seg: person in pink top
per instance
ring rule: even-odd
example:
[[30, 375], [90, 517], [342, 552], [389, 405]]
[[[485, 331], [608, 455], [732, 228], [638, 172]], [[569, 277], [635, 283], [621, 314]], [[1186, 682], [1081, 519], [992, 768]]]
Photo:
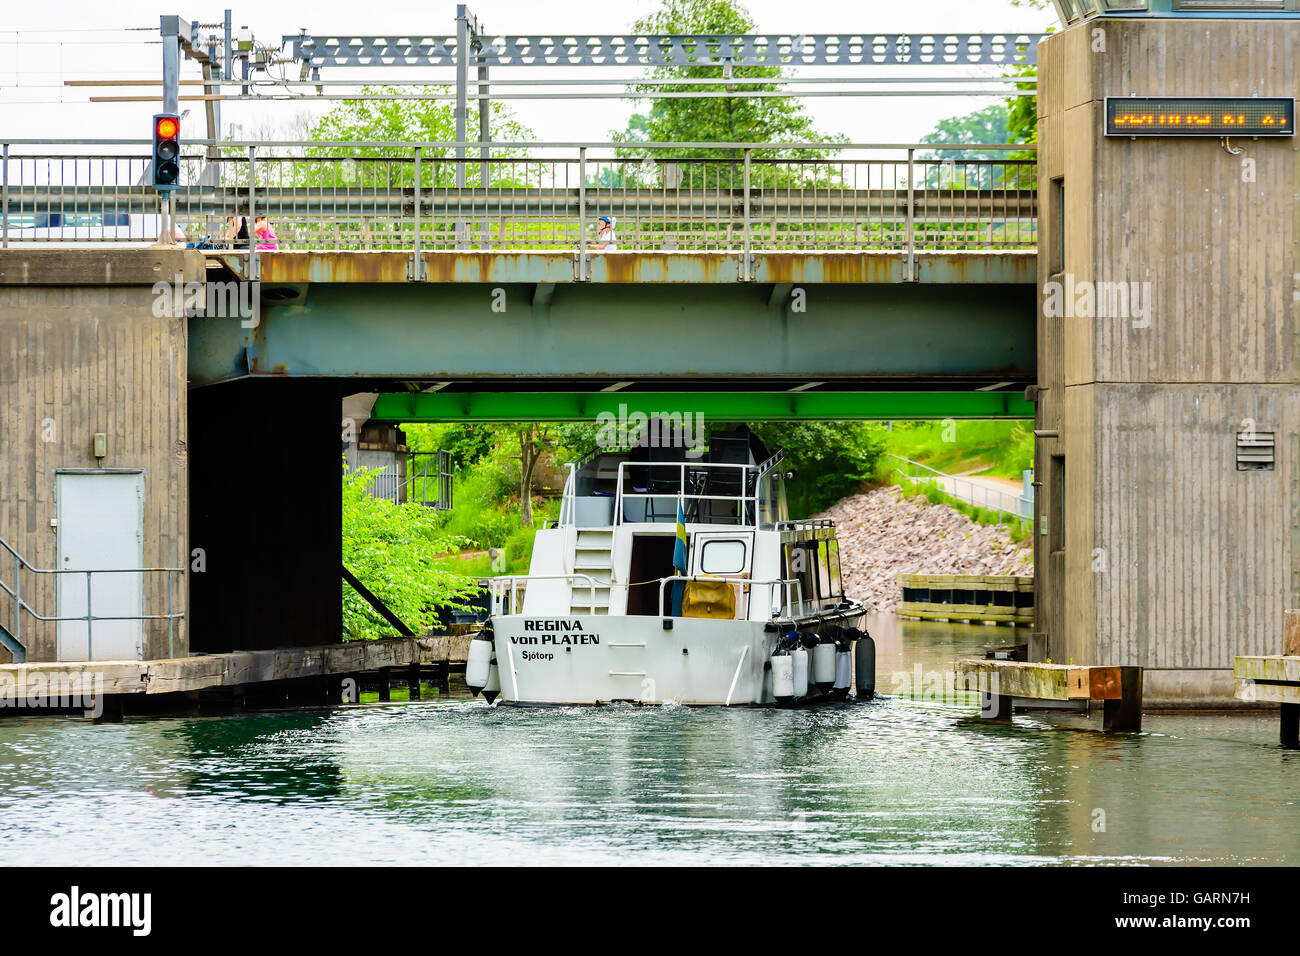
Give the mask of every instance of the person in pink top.
[[254, 233], [257, 241], [256, 250], [278, 250], [278, 239], [266, 216], [256, 216], [254, 223]]

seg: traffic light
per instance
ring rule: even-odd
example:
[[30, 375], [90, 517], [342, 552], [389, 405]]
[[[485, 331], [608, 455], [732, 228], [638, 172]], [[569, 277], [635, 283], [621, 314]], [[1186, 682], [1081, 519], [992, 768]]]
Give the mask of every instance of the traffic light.
[[176, 188], [179, 183], [179, 145], [180, 117], [174, 114], [157, 114], [153, 118], [152, 174], [153, 184], [156, 189], [167, 190]]

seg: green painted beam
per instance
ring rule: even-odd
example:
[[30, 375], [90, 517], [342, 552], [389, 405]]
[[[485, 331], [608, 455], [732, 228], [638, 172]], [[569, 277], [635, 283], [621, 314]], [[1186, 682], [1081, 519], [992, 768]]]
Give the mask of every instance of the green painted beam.
[[1018, 392], [953, 392], [775, 392], [589, 393], [561, 392], [527, 393], [489, 392], [379, 393], [372, 412], [372, 420], [399, 422], [499, 421], [590, 421], [604, 415], [696, 413], [717, 421], [897, 419], [1031, 419], [1035, 408]]

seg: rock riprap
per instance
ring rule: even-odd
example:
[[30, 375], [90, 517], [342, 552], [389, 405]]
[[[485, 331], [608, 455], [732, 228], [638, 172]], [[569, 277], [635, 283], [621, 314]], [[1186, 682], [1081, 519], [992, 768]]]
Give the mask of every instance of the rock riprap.
[[1033, 574], [1032, 540], [1012, 541], [1005, 526], [981, 525], [946, 505], [931, 503], [921, 495], [906, 497], [898, 486], [880, 486], [842, 500], [815, 517], [832, 519], [837, 527], [845, 594], [861, 601], [874, 612], [888, 612], [902, 599], [896, 578], [903, 573], [942, 574]]

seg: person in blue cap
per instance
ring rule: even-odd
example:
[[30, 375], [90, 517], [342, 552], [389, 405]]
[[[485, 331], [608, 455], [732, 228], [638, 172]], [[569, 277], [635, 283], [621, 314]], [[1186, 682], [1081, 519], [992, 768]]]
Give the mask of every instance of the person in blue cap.
[[616, 219], [610, 216], [598, 218], [598, 230], [597, 241], [589, 247], [594, 251], [616, 251], [618, 247], [614, 229], [616, 224]]

